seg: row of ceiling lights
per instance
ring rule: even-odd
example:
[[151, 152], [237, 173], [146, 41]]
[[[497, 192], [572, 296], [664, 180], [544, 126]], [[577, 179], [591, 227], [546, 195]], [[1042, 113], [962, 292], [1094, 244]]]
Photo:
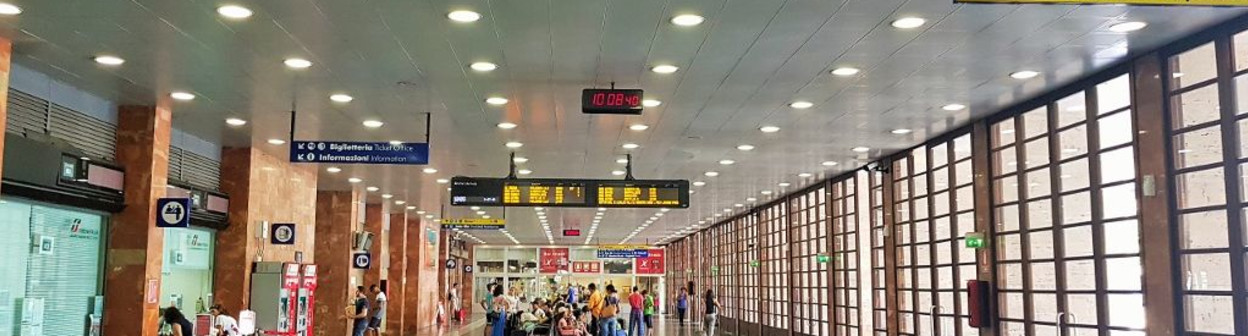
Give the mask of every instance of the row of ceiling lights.
[[660, 220], [670, 209], [663, 208], [645, 221], [627, 236], [619, 242], [623, 244], [634, 238], [636, 235], [643, 231], [651, 225]]
[[[712, 222], [715, 218], [724, 217], [722, 213], [716, 213], [696, 223], [681, 229], [661, 239], [660, 243], [695, 232], [702, 226]], [[1147, 23], [1139, 21], [1128, 21], [1109, 25], [1108, 30], [1118, 33], [1126, 33], [1140, 30], [1146, 27]], [[920, 27], [926, 23], [926, 19], [915, 17], [905, 17], [893, 21], [891, 25], [896, 28], [903, 29], [912, 29]], [[1042, 73], [1034, 70], [1019, 70], [1009, 74], [1010, 79], [1025, 80], [1037, 77]], [[851, 67], [839, 67], [832, 70], [831, 74], [843, 77], [858, 75], [862, 69]], [[796, 109], [806, 109], [816, 106], [812, 102], [801, 100], [790, 102], [789, 107]], [[956, 103], [951, 103], [940, 107], [945, 111], [958, 111], [966, 109], [967, 105]], [[763, 133], [775, 133], [780, 131], [780, 127], [772, 125], [765, 125], [758, 128]], [[899, 128], [889, 131], [893, 134], [902, 135], [913, 133], [912, 129]], [[869, 147], [856, 147], [851, 150], [856, 153], [866, 153], [871, 151]], [[753, 150], [755, 146], [747, 144], [738, 145], [738, 150], [745, 151]], [[720, 165], [731, 165], [736, 161], [729, 159], [719, 160]], [[821, 166], [837, 166], [837, 161], [823, 161]], [[703, 174], [708, 177], [714, 177], [720, 174], [715, 171], [709, 171]], [[801, 178], [809, 178], [814, 174], [802, 172], [797, 175]], [[761, 194], [769, 197], [775, 193], [769, 190], [762, 190]], [[696, 181], [692, 184], [698, 187], [705, 186], [706, 182]], [[787, 182], [782, 182], [778, 185], [783, 188], [792, 185]], [[751, 204], [758, 199], [750, 197], [745, 200]], [[733, 207], [744, 208], [746, 204], [736, 203]], [[729, 213], [733, 212], [732, 208], [724, 208], [722, 212]]]

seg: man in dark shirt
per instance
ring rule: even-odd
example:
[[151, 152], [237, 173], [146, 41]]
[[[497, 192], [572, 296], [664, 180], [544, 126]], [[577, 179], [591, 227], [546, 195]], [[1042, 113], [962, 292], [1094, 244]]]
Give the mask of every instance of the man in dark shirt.
[[364, 336], [365, 332], [368, 328], [368, 316], [369, 306], [364, 286], [357, 286], [353, 303], [353, 313], [349, 312], [343, 317], [352, 320], [352, 336]]

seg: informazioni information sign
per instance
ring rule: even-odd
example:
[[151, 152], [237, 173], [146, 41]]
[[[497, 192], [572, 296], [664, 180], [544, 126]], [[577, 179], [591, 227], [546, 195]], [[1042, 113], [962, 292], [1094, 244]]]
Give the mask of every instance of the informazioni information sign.
[[1171, 6], [1248, 6], [1248, 0], [954, 0], [954, 3], [982, 3], [1005, 4], [1064, 4], [1075, 5], [1079, 4], [1106, 5], [1148, 5]]

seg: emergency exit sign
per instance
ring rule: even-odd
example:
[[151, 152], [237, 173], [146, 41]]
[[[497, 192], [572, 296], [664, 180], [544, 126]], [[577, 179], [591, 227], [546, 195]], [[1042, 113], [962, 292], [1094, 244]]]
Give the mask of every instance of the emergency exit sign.
[[972, 249], [980, 249], [986, 247], [985, 234], [978, 232], [970, 232], [965, 234], [965, 247]]

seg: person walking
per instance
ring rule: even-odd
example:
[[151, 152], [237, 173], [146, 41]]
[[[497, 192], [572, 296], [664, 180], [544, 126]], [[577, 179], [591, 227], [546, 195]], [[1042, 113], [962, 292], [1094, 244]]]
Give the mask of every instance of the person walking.
[[383, 292], [378, 285], [374, 284], [369, 287], [371, 293], [374, 294], [374, 300], [372, 305], [373, 311], [372, 317], [369, 322], [368, 329], [369, 333], [374, 336], [380, 336], [381, 325], [385, 317], [388, 300], [387, 294]]
[[704, 328], [705, 335], [710, 336], [715, 335], [715, 329], [717, 322], [716, 318], [719, 305], [719, 303], [713, 292], [713, 290], [708, 288], [705, 293], [705, 311]]
[[676, 307], [679, 325], [683, 325], [688, 308], [688, 295], [687, 288], [681, 286], [677, 299]]
[[463, 323], [462, 308], [462, 300], [459, 293], [459, 283], [454, 283], [450, 289], [448, 295], [448, 299], [451, 309], [452, 319], [456, 322], [461, 324]]
[[366, 297], [364, 286], [357, 286], [353, 302], [348, 310], [349, 313], [344, 314], [343, 318], [352, 321], [352, 336], [364, 336], [368, 328], [369, 316], [368, 318], [369, 306], [367, 296]]
[[632, 336], [636, 335], [643, 336], [647, 335], [643, 319], [644, 298], [635, 285], [631, 290], [628, 299], [630, 306], [630, 310], [627, 335]]

